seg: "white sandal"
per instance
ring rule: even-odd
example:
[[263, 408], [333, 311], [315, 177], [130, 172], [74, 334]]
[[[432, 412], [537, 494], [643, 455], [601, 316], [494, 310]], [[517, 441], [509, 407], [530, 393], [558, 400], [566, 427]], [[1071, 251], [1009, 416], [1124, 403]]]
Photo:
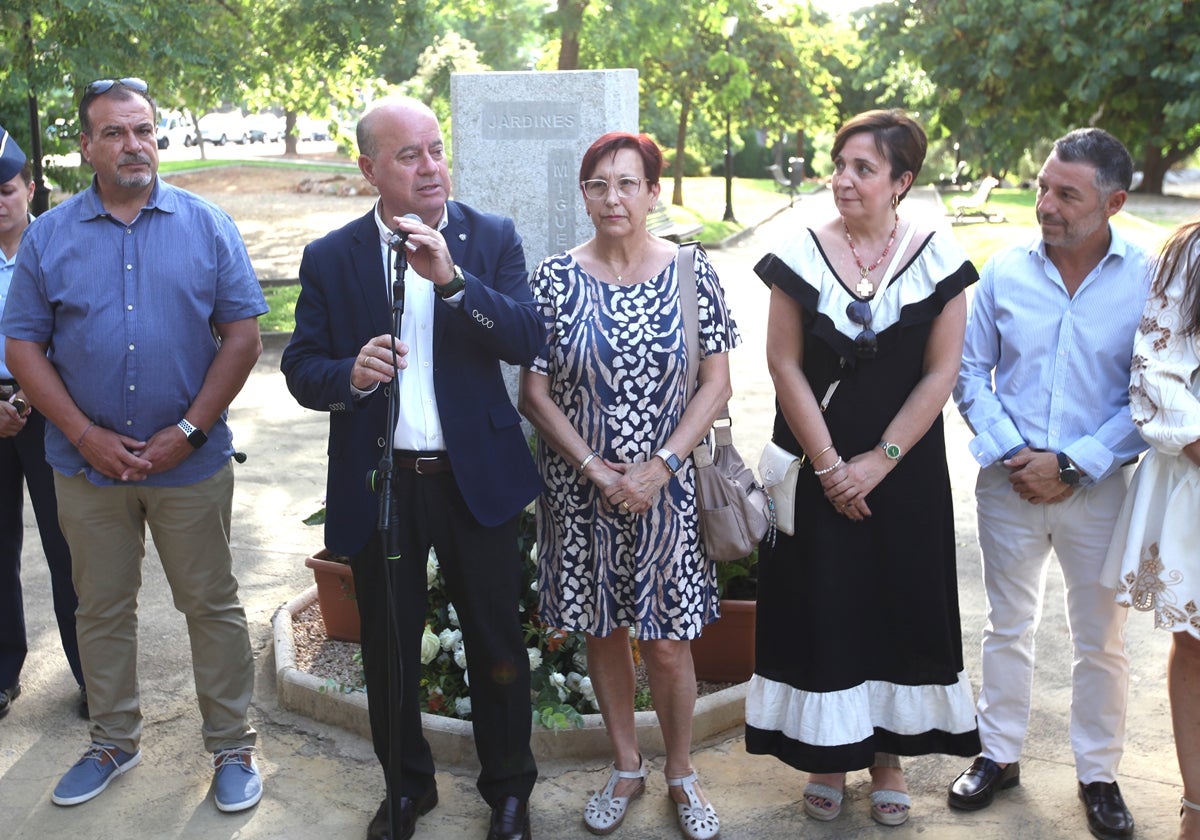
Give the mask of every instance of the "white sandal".
[[[625, 817], [630, 802], [644, 794], [646, 771], [641, 763], [637, 771], [624, 771], [613, 768], [605, 788], [592, 796], [586, 805], [583, 820], [588, 831], [596, 835], [607, 835], [619, 828]], [[632, 793], [623, 797], [614, 796], [615, 789], [620, 779], [637, 779], [641, 782]]]
[[1182, 817], [1184, 813], [1184, 809], [1188, 809], [1196, 811], [1200, 811], [1200, 804], [1191, 802], [1182, 796], [1180, 799], [1181, 803], [1181, 807], [1180, 816]]
[[678, 822], [683, 835], [691, 840], [709, 840], [718, 836], [720, 827], [718, 818], [711, 804], [702, 802], [694, 787], [699, 777], [694, 771], [684, 778], [667, 778], [668, 787], [681, 787], [688, 800], [685, 804], [672, 800], [676, 804]]

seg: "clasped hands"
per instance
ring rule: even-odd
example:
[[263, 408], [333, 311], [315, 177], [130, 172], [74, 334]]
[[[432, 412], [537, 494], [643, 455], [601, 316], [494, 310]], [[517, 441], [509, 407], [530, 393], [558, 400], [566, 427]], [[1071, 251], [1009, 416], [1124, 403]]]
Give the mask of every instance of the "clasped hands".
[[144, 442], [97, 425], [92, 425], [84, 431], [79, 441], [78, 449], [88, 462], [103, 475], [121, 482], [136, 482], [144, 480], [150, 475], [168, 471], [183, 462], [194, 450], [183, 431], [175, 425], [161, 429]]
[[1054, 452], [1033, 450], [1027, 446], [1002, 463], [1009, 471], [1009, 480], [1014, 490], [1024, 500], [1032, 504], [1052, 504], [1066, 500], [1073, 495], [1074, 489], [1060, 480], [1057, 456]]
[[598, 458], [592, 460], [583, 473], [598, 486], [607, 503], [619, 511], [640, 515], [647, 513], [664, 486], [672, 476], [661, 459], [651, 457], [649, 460], [630, 463], [613, 462]]
[[872, 515], [866, 500], [867, 496], [889, 472], [886, 460], [881, 451], [875, 449], [858, 454], [835, 469], [819, 478], [826, 497], [838, 512], [853, 521], [862, 521]]

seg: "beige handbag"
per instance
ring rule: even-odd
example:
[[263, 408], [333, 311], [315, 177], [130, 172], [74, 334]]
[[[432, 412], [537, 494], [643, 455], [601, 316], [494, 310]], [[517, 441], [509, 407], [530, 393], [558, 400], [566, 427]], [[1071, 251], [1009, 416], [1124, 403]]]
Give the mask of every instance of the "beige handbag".
[[[711, 431], [692, 451], [696, 477], [696, 501], [701, 537], [708, 558], [721, 562], [737, 560], [749, 556], [763, 539], [774, 540], [775, 517], [771, 498], [757, 482], [733, 444], [727, 405], [713, 424]], [[689, 365], [693, 394], [698, 372], [699, 342], [698, 308], [694, 267], [694, 249], [699, 246], [695, 243], [680, 247], [678, 258], [678, 278], [682, 316], [688, 343]]]

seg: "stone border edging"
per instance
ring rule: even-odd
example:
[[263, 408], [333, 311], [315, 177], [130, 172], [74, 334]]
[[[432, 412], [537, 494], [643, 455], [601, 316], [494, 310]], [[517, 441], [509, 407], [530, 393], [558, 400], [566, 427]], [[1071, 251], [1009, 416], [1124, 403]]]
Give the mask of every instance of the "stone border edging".
[[[276, 674], [276, 687], [280, 705], [289, 710], [321, 722], [336, 725], [369, 739], [370, 731], [366, 696], [363, 692], [344, 693], [327, 691], [325, 682], [297, 668], [292, 630], [292, 617], [316, 602], [315, 585], [276, 610], [272, 620]], [[573, 758], [578, 759], [608, 758], [611, 750], [600, 714], [588, 714], [583, 728], [557, 732], [535, 728], [531, 741], [537, 760]], [[697, 699], [693, 720], [693, 742], [699, 745], [744, 723], [744, 703], [749, 683], [742, 683]], [[471, 722], [423, 713], [423, 729], [438, 762], [460, 765], [477, 764]], [[665, 749], [655, 713], [647, 711], [634, 714], [640, 747], [648, 754], [663, 754]]]

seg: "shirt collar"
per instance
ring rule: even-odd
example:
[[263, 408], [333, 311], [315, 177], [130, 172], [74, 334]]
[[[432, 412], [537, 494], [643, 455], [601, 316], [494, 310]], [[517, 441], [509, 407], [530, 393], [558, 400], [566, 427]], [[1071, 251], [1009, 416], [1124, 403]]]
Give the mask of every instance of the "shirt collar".
[[[151, 193], [141, 211], [157, 210], [169, 213], [176, 213], [178, 197], [173, 193], [176, 188], [164, 183], [156, 174]], [[110, 215], [103, 205], [96, 183], [96, 178], [94, 174], [91, 187], [82, 194], [80, 208], [80, 219], [85, 220], [90, 220], [98, 218], [108, 218]]]
[[[1127, 240], [1121, 236], [1115, 227], [1109, 221], [1110, 244], [1105, 256], [1101, 259], [1099, 265], [1103, 265], [1112, 258], [1125, 259], [1129, 245]], [[1029, 253], [1035, 254], [1045, 263], [1051, 262], [1046, 252], [1044, 239], [1039, 237], [1030, 244]]]

